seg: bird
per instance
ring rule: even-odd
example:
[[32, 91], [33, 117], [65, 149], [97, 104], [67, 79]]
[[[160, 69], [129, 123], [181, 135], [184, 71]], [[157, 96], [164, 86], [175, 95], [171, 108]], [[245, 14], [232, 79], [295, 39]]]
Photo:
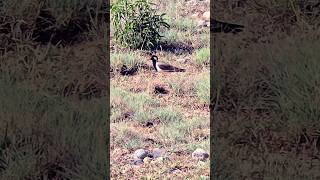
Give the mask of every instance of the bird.
[[151, 58], [153, 65], [154, 69], [158, 72], [185, 72], [185, 69], [178, 68], [171, 65], [158, 62], [158, 57], [156, 55], [152, 55]]
[[242, 32], [244, 27], [243, 25], [233, 24], [220, 21], [213, 19], [211, 20], [211, 24], [210, 31], [212, 31], [214, 33], [218, 33], [222, 32], [227, 33], [235, 33]]

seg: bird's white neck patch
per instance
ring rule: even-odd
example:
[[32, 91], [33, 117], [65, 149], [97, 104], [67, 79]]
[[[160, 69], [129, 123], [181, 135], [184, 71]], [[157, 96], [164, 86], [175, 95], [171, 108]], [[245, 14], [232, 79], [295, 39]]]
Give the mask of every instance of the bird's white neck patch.
[[163, 70], [159, 67], [158, 62], [156, 62], [156, 68], [158, 72], [159, 70], [159, 72]]

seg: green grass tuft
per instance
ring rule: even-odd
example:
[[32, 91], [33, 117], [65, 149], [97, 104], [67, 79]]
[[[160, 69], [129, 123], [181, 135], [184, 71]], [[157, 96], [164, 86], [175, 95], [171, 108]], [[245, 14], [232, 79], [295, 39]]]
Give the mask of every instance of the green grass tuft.
[[203, 48], [201, 49], [196, 52], [196, 56], [195, 61], [198, 66], [208, 66], [210, 62], [210, 49], [208, 48]]
[[120, 126], [114, 127], [112, 128], [115, 130], [115, 134], [117, 134], [112, 137], [113, 144], [115, 144], [119, 145], [123, 148], [129, 149], [130, 150], [134, 149], [141, 148], [143, 144], [143, 139], [136, 133], [131, 130], [126, 124], [122, 123]]
[[[152, 119], [153, 116], [151, 112], [157, 105], [157, 103], [146, 93], [139, 93], [137, 94], [129, 92], [120, 88], [113, 87], [112, 86], [110, 95], [111, 99], [112, 114], [111, 116], [115, 118], [117, 116], [122, 115], [128, 111], [132, 112], [132, 119], [142, 123]], [[118, 117], [116, 118], [120, 119], [122, 118]]]
[[114, 70], [120, 69], [124, 64], [127, 68], [131, 69], [137, 67], [139, 67], [144, 64], [143, 58], [138, 55], [137, 53], [129, 52], [121, 52], [123, 53], [118, 52], [120, 53], [115, 53], [111, 54], [111, 64], [110, 62], [111, 69], [116, 69]]
[[276, 92], [276, 96], [273, 100], [279, 109], [287, 120], [286, 125], [293, 135], [296, 132], [301, 132], [305, 129], [319, 129], [320, 109], [320, 87], [319, 89], [320, 76], [318, 72], [320, 72], [320, 66], [318, 48], [320, 48], [320, 44], [318, 41], [308, 40], [294, 40], [290, 39], [283, 42], [281, 48], [283, 52], [279, 53], [277, 49], [272, 49], [270, 53], [269, 60], [273, 64], [270, 68], [271, 83], [274, 91]]
[[182, 19], [176, 20], [172, 27], [177, 29], [179, 31], [195, 31], [196, 29], [197, 24], [194, 22], [195, 21], [189, 18], [184, 18]]
[[198, 81], [195, 86], [196, 94], [198, 98], [201, 103], [209, 104], [210, 102], [210, 76], [208, 74], [204, 74], [202, 75], [201, 75]]
[[[0, 117], [1, 137], [5, 137], [5, 141], [1, 142], [0, 152], [8, 152], [0, 154], [0, 179], [6, 179], [12, 174], [18, 179], [39, 178], [44, 175], [43, 172], [51, 171], [60, 174], [63, 170], [66, 173], [61, 175], [62, 178], [73, 178], [77, 177], [86, 178], [103, 178], [105, 174], [103, 170], [105, 163], [105, 153], [103, 149], [106, 148], [106, 144], [102, 143], [106, 117], [106, 108], [104, 100], [83, 101], [82, 103], [75, 103], [67, 101], [63, 98], [52, 96], [42, 92], [35, 92], [23, 85], [14, 84], [6, 80], [0, 79]], [[55, 163], [57, 167], [51, 168]], [[63, 166], [58, 162], [64, 162]], [[76, 173], [81, 169], [82, 173]], [[91, 171], [86, 170], [90, 167]]]
[[155, 109], [154, 111], [155, 117], [159, 119], [162, 123], [167, 124], [171, 122], [179, 122], [183, 119], [183, 115], [182, 115], [181, 111], [175, 108], [170, 107], [164, 107], [166, 108], [159, 109]]

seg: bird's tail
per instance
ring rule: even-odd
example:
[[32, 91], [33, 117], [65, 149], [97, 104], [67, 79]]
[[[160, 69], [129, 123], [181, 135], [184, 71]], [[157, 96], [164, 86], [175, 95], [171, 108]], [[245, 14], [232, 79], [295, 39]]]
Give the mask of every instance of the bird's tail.
[[176, 67], [175, 72], [185, 72], [186, 70], [185, 69], [177, 68]]
[[217, 32], [215, 33], [221, 32], [228, 33], [230, 32], [235, 33], [243, 31], [244, 26], [242, 25], [228, 23], [219, 21], [212, 19], [212, 22], [209, 24], [211, 24], [210, 29], [212, 32]]

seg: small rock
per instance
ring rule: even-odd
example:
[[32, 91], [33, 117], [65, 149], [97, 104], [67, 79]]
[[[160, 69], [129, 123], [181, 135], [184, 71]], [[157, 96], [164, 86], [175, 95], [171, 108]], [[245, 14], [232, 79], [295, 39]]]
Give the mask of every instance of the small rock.
[[204, 12], [202, 16], [203, 16], [204, 20], [210, 20], [210, 11], [205, 11], [207, 12]]
[[177, 173], [181, 173], [182, 171], [178, 169], [176, 170], [174, 170], [170, 173], [176, 174]]
[[143, 160], [141, 159], [134, 159], [132, 164], [136, 165], [140, 165], [143, 164]]
[[147, 150], [141, 149], [139, 149], [135, 151], [133, 157], [135, 159], [141, 159], [141, 160], [148, 156], [149, 152]]
[[149, 157], [145, 157], [143, 160], [144, 163], [149, 164], [152, 160], [153, 159]]
[[154, 123], [152, 121], [151, 119], [151, 121], [147, 121], [144, 125], [145, 127], [149, 127], [150, 128], [154, 126]]
[[166, 152], [162, 149], [156, 148], [154, 150], [153, 148], [152, 156], [153, 158], [157, 158], [163, 156], [163, 154]]
[[203, 161], [205, 161], [209, 156], [209, 154], [204, 150], [200, 148], [196, 149], [192, 154], [192, 158], [197, 159]]
[[174, 167], [172, 168], [171, 168], [167, 171], [170, 173], [174, 174], [182, 172], [178, 167]]

